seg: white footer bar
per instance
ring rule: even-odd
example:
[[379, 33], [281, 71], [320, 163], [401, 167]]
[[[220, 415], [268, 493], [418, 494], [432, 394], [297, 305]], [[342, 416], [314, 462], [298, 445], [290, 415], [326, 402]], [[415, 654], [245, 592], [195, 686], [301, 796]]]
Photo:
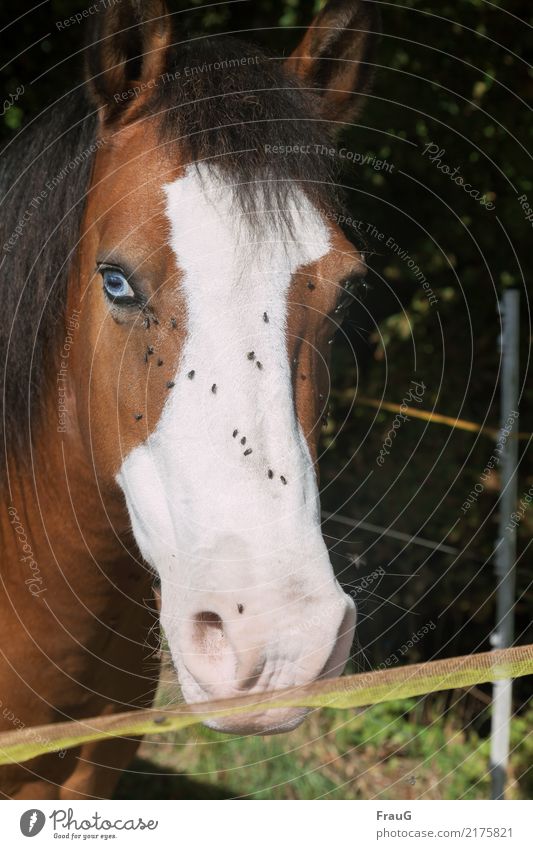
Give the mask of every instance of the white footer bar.
[[21, 846], [46, 847], [72, 844], [125, 847], [198, 847], [202, 849], [287, 849], [294, 846], [303, 849], [365, 849], [375, 846], [415, 849], [478, 847], [529, 849], [533, 846], [533, 802], [447, 801], [286, 801], [261, 802], [116, 800], [118, 801], [34, 802], [6, 801], [0, 806], [1, 829], [0, 844], [11, 849]]

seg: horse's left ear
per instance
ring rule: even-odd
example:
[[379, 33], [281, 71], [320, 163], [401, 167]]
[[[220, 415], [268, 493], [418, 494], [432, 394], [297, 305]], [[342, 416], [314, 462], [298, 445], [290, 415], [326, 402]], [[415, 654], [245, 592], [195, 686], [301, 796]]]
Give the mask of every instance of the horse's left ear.
[[86, 80], [93, 102], [99, 107], [102, 125], [124, 124], [133, 119], [140, 110], [165, 69], [168, 48], [172, 41], [172, 31], [171, 20], [164, 0], [119, 0], [108, 4], [106, 9], [98, 14], [85, 51], [86, 71]]
[[301, 79], [304, 84], [319, 92], [322, 102], [322, 113], [325, 119], [334, 122], [347, 122], [353, 120], [361, 110], [364, 98], [370, 89], [373, 77], [373, 59], [381, 28], [381, 21], [377, 3], [372, 0], [330, 0], [322, 11], [316, 16], [297, 49], [286, 61], [286, 68]]

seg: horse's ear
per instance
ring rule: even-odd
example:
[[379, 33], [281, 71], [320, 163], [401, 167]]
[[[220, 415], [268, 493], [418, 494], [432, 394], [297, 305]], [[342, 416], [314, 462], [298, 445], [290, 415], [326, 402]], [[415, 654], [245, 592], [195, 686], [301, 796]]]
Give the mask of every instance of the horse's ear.
[[329, 0], [324, 9], [316, 16], [297, 49], [286, 61], [286, 66], [289, 71], [299, 77], [304, 84], [318, 91], [322, 102], [322, 113], [325, 119], [335, 122], [345, 122], [353, 120], [361, 110], [364, 98], [370, 89], [373, 77], [373, 59], [381, 28], [380, 14], [375, 0]]
[[164, 0], [120, 0], [108, 5], [106, 9], [98, 14], [85, 51], [86, 79], [92, 100], [99, 107], [102, 124], [126, 123], [138, 113], [160, 75], [165, 71], [168, 48], [172, 41], [172, 31], [171, 20]]

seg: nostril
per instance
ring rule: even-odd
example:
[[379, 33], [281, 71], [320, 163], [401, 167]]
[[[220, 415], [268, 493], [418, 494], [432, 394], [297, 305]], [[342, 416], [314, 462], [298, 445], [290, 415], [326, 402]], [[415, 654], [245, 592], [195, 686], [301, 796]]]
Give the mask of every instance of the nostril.
[[220, 648], [221, 643], [224, 639], [223, 621], [219, 615], [212, 611], [202, 611], [194, 616], [194, 639], [199, 649], [204, 653], [209, 654], [217, 652]]
[[202, 626], [205, 625], [208, 627], [213, 627], [222, 630], [222, 620], [220, 616], [214, 612], [210, 611], [204, 611], [196, 615], [196, 622]]

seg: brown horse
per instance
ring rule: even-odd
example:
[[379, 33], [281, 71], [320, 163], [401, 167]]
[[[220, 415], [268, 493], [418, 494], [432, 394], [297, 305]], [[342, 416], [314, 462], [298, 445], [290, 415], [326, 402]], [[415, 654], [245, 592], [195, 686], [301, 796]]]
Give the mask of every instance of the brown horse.
[[[355, 116], [368, 85], [378, 22], [373, 3], [334, 0], [317, 16], [295, 53], [283, 61], [232, 39], [179, 40], [163, 2], [121, 2], [101, 12], [87, 52], [87, 84], [61, 100], [2, 157], [2, 265], [3, 463], [0, 520], [2, 554], [0, 600], [0, 730], [6, 730], [150, 706], [156, 684], [158, 610], [152, 592], [156, 575], [161, 583], [161, 621], [186, 701], [196, 701], [299, 685], [342, 671], [352, 644], [355, 607], [336, 582], [322, 537], [315, 466], [320, 425], [327, 399], [328, 344], [340, 320], [346, 294], [365, 272], [361, 255], [340, 231], [331, 165], [332, 132]], [[0, 790], [8, 799], [108, 797], [139, 743], [119, 738], [0, 769]], [[304, 713], [292, 710], [219, 721], [219, 730], [259, 734], [292, 729]]]

